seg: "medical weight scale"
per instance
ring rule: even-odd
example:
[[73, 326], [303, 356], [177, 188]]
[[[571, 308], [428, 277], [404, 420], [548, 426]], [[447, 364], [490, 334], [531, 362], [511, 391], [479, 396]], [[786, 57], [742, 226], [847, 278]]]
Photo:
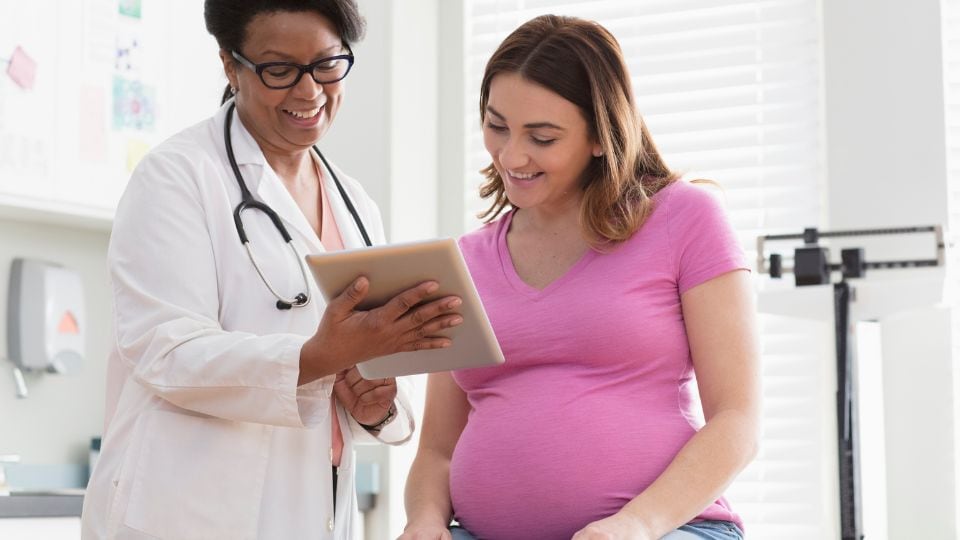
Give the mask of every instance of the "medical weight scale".
[[[793, 273], [796, 287], [833, 284], [833, 302], [836, 373], [836, 403], [839, 515], [839, 537], [843, 540], [864, 540], [860, 464], [861, 460], [858, 421], [858, 392], [854, 377], [854, 360], [850, 345], [854, 327], [851, 320], [851, 303], [856, 301], [856, 288], [847, 280], [865, 278], [868, 270], [887, 270], [941, 267], [945, 265], [945, 243], [941, 225], [912, 227], [827, 231], [809, 228], [798, 234], [780, 234], [759, 236], [757, 240], [757, 267], [759, 272], [769, 274], [771, 278], [781, 279], [785, 273]], [[928, 258], [868, 261], [862, 248], [841, 249], [840, 263], [830, 263], [829, 249], [820, 245], [820, 240], [833, 238], [876, 237], [920, 234], [933, 235], [935, 256]], [[768, 243], [802, 240], [804, 246], [793, 249], [793, 266], [784, 266], [782, 254], [773, 252], [766, 256]], [[839, 281], [833, 283], [832, 278], [838, 273]], [[903, 309], [902, 301], [897, 307]]]

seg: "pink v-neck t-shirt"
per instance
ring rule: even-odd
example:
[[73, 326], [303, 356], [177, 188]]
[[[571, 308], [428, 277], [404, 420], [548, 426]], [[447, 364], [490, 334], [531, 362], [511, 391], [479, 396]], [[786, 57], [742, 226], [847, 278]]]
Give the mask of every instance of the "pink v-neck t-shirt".
[[[450, 473], [451, 498], [456, 519], [479, 539], [569, 538], [588, 523], [612, 515], [651, 484], [701, 426], [694, 396], [694, 375], [680, 301], [681, 293], [729, 271], [749, 268], [726, 216], [713, 193], [683, 181], [672, 184], [654, 196], [654, 211], [639, 231], [611, 253], [587, 252], [570, 270], [540, 291], [524, 283], [516, 273], [505, 241], [513, 213], [461, 238], [461, 248], [507, 362], [501, 366], [456, 371], [453, 376], [473, 407], [453, 455]], [[699, 514], [698, 518], [743, 522], [722, 497]]]

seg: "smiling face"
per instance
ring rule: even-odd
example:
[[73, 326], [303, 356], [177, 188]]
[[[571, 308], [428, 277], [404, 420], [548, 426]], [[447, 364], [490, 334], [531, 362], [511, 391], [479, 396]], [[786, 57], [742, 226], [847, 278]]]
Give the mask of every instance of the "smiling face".
[[533, 208], [549, 211], [562, 211], [576, 206], [582, 196], [581, 179], [592, 158], [601, 154], [600, 146], [592, 139], [587, 123], [578, 107], [550, 90], [529, 81], [516, 73], [500, 73], [491, 80], [489, 96], [483, 120], [484, 143], [503, 182], [509, 202], [520, 209]]
[[[237, 89], [236, 101], [238, 113], [245, 126], [265, 153], [295, 153], [307, 150], [326, 133], [341, 103], [344, 88], [342, 80], [335, 83], [317, 84], [307, 72], [294, 87], [283, 89], [271, 89], [263, 84], [256, 72], [236, 62], [227, 50], [220, 53], [231, 85]], [[306, 65], [321, 59], [347, 52], [332, 22], [317, 13], [280, 11], [260, 14], [252, 19], [245, 30], [246, 38], [239, 53], [255, 64], [270, 62], [291, 62]]]

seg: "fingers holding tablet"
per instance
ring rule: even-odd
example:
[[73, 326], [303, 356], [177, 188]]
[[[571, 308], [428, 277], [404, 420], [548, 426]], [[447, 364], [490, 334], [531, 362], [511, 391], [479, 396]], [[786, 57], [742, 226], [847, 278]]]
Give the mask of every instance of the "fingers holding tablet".
[[[370, 359], [400, 353], [449, 348], [453, 343], [450, 337], [437, 334], [463, 323], [464, 319], [456, 310], [463, 304], [460, 296], [450, 295], [427, 301], [441, 286], [436, 280], [424, 281], [385, 300], [369, 299], [369, 292], [376, 284], [365, 276], [357, 276], [336, 296], [331, 298], [317, 331], [301, 352], [301, 370], [299, 385]], [[373, 308], [372, 303], [383, 304]]]
[[437, 335], [441, 331], [463, 324], [463, 317], [454, 311], [463, 303], [458, 296], [448, 296], [428, 302], [422, 303], [429, 295], [437, 291], [440, 286], [434, 281], [428, 281], [397, 295], [381, 307], [373, 311], [381, 314], [403, 331], [396, 352], [407, 352], [449, 347], [452, 343], [449, 337]]
[[[455, 239], [447, 238], [308, 255], [306, 261], [322, 294], [330, 303], [323, 318], [361, 323], [369, 327], [355, 336], [361, 338], [351, 346], [360, 346], [368, 356], [356, 367], [363, 377], [369, 379], [496, 365], [505, 361]], [[357, 275], [363, 275], [361, 291], [355, 294], [349, 290], [357, 281]]]
[[406, 325], [409, 330], [419, 331], [422, 336], [428, 336], [441, 330], [455, 326], [462, 323], [462, 317], [454, 311], [462, 304], [462, 300], [455, 296], [449, 296], [430, 302], [411, 310], [400, 318], [399, 322]]
[[391, 317], [391, 320], [398, 320], [423, 301], [431, 294], [435, 292], [439, 289], [439, 284], [433, 280], [421, 283], [398, 294], [385, 303], [382, 308], [384, 315]]
[[369, 280], [363, 276], [359, 276], [340, 294], [329, 302], [326, 311], [337, 315], [340, 319], [348, 317], [366, 297], [369, 290]]

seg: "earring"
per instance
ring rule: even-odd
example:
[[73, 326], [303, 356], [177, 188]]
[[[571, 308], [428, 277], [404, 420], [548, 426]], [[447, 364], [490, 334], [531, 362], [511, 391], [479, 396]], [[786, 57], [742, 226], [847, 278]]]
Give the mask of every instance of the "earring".
[[230, 90], [231, 94], [236, 95], [237, 93], [237, 88], [232, 86], [231, 85]]

